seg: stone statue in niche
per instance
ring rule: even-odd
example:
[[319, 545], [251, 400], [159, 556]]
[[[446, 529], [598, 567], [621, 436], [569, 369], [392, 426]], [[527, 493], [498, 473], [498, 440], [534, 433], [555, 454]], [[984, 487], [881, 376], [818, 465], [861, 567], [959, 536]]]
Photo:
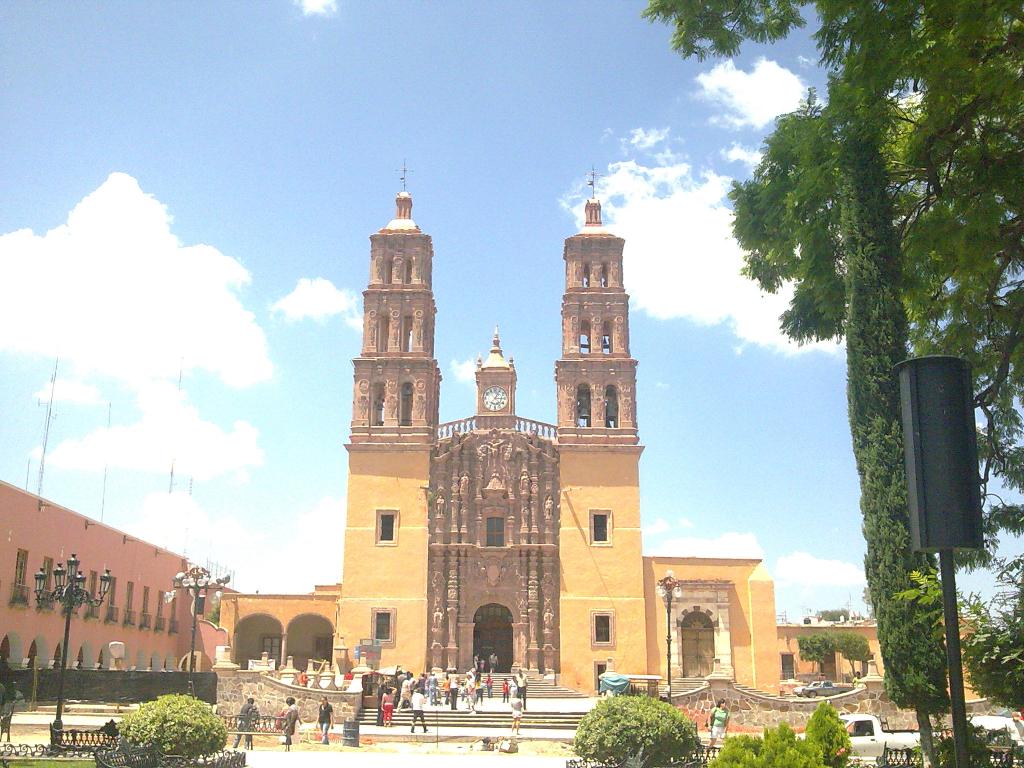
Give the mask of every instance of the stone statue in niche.
[[400, 255], [396, 255], [393, 260], [392, 277], [392, 283], [400, 283], [404, 282], [404, 258]]
[[551, 598], [546, 597], [544, 601], [543, 621], [545, 630], [551, 630], [553, 626], [554, 616], [552, 602]]
[[468, 497], [469, 479], [468, 474], [464, 472], [459, 481], [459, 494], [460, 498], [464, 504], [468, 501]]
[[373, 271], [374, 273], [373, 278], [374, 282], [379, 283], [383, 282], [383, 255], [379, 253], [373, 258]]
[[527, 499], [529, 496], [530, 481], [525, 467], [521, 472], [519, 486], [519, 495], [521, 499]]
[[377, 335], [376, 310], [370, 310], [366, 319], [364, 334], [368, 341], [368, 349], [376, 349], [377, 343]]
[[435, 517], [439, 519], [443, 518], [444, 515], [445, 501], [444, 497], [440, 494], [438, 494], [435, 499]]
[[447, 592], [447, 597], [449, 604], [457, 604], [458, 598], [457, 567], [453, 565], [449, 572], [449, 578]]
[[549, 523], [552, 522], [553, 516], [553, 502], [552, 498], [549, 494], [545, 499], [544, 506], [544, 516], [545, 522]]

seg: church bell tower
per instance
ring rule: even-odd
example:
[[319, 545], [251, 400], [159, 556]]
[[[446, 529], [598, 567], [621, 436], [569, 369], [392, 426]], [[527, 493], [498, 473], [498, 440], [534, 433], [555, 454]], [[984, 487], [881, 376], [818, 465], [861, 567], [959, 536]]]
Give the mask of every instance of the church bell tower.
[[486, 360], [478, 359], [476, 372], [477, 394], [476, 427], [480, 429], [501, 428], [512, 428], [515, 418], [515, 401], [516, 373], [513, 359], [506, 360], [501, 349], [499, 334], [496, 326], [490, 352]]
[[368, 638], [380, 649], [382, 665], [398, 663], [415, 670], [424, 668], [423, 639], [426, 635], [427, 549], [426, 487], [430, 476], [430, 453], [436, 441], [440, 374], [434, 355], [435, 304], [432, 289], [432, 238], [421, 231], [412, 218], [412, 196], [404, 190], [396, 196], [396, 217], [370, 237], [369, 282], [364, 294], [363, 340], [360, 355], [354, 359], [353, 409], [350, 436], [343, 593], [339, 601], [337, 655], [344, 666], [355, 663], [347, 649]]

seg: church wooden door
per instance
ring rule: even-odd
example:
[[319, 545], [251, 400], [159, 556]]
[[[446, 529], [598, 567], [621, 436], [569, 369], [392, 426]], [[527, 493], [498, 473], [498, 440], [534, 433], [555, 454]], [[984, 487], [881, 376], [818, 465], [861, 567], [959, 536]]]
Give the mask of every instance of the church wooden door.
[[682, 672], [684, 677], [705, 677], [712, 672], [714, 659], [714, 629], [711, 620], [704, 614], [695, 612], [687, 615], [680, 624], [680, 643]]

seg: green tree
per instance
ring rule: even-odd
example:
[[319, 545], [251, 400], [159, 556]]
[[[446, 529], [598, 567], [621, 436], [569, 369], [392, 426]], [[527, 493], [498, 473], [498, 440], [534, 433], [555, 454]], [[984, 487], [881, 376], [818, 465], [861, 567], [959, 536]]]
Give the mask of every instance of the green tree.
[[164, 755], [177, 755], [187, 757], [200, 757], [223, 749], [226, 743], [227, 733], [223, 723], [204, 702], [187, 695], [171, 694], [143, 704], [138, 709], [126, 715], [120, 726], [120, 733], [127, 741], [137, 744], [157, 743]]
[[797, 739], [792, 729], [783, 722], [776, 729], [764, 729], [763, 739], [741, 736], [727, 738], [718, 757], [709, 764], [709, 768], [825, 768], [818, 746], [806, 740]]
[[868, 642], [864, 636], [853, 632], [841, 632], [835, 634], [834, 638], [836, 649], [850, 665], [851, 676], [856, 676], [856, 671], [854, 667], [854, 662], [866, 662], [872, 659], [873, 655]]
[[842, 608], [836, 609], [825, 609], [817, 611], [817, 617], [823, 621], [838, 622], [849, 617], [849, 610]]
[[824, 763], [829, 768], [845, 768], [849, 762], [852, 751], [852, 745], [844, 723], [840, 719], [834, 707], [829, 702], [822, 702], [818, 706], [808, 722], [805, 734], [806, 741], [817, 747]]
[[992, 600], [985, 602], [973, 595], [966, 602], [965, 609], [966, 619], [962, 644], [964, 660], [971, 686], [975, 691], [1010, 709], [1024, 709], [1024, 617], [1024, 589], [1020, 584], [1020, 577], [1011, 570], [1005, 570], [999, 575], [1000, 589]]
[[662, 765], [692, 755], [699, 744], [696, 726], [672, 705], [644, 696], [617, 696], [602, 700], [582, 718], [575, 735], [573, 749], [579, 757], [606, 763], [621, 763], [640, 754], [643, 766]]
[[819, 667], [819, 672], [824, 672], [824, 663], [828, 658], [833, 657], [836, 651], [836, 642], [831, 634], [823, 633], [817, 633], [798, 636], [797, 641], [801, 660], [817, 663]]

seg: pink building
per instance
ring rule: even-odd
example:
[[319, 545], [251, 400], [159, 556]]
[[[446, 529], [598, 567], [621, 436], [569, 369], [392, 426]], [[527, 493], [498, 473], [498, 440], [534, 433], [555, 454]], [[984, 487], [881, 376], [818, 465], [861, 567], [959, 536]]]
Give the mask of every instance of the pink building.
[[[109, 595], [100, 607], [81, 606], [71, 623], [68, 668], [113, 668], [157, 670], [187, 668], [191, 626], [190, 606], [185, 595], [165, 601], [175, 575], [187, 567], [186, 559], [4, 482], [0, 481], [0, 655], [12, 668], [36, 666], [40, 668], [59, 665], [64, 623], [59, 607], [41, 608], [36, 606], [34, 574], [41, 568], [48, 574], [48, 583], [52, 588], [52, 570], [73, 554], [77, 555], [89, 591], [98, 592], [98, 577], [108, 568], [114, 580]], [[209, 670], [214, 647], [226, 634], [203, 621], [197, 636], [197, 669]], [[111, 641], [124, 642], [125, 652], [121, 666], [110, 657], [108, 645]]]

